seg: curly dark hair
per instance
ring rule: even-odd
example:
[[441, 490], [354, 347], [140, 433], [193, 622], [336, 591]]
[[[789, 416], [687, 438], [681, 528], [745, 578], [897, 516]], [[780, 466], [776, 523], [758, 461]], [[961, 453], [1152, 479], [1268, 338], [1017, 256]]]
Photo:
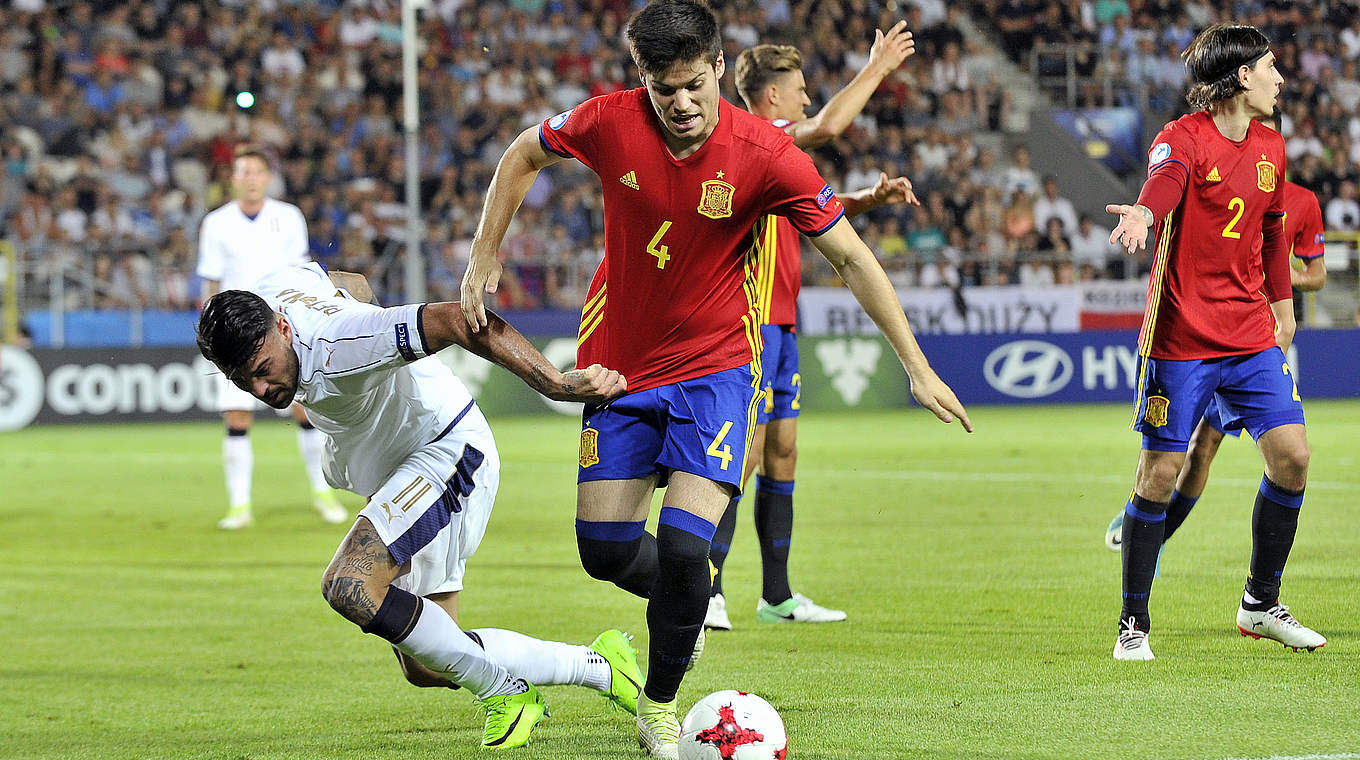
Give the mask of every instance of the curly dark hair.
[[1200, 33], [1181, 54], [1193, 83], [1186, 97], [1190, 106], [1197, 109], [1206, 108], [1213, 104], [1233, 97], [1244, 90], [1237, 73], [1241, 66], [1252, 66], [1270, 50], [1270, 44], [1266, 36], [1257, 27], [1242, 25], [1216, 24]]
[[230, 377], [240, 372], [259, 351], [275, 323], [274, 312], [263, 298], [251, 292], [240, 290], [225, 290], [214, 295], [206, 303], [196, 328], [196, 341], [202, 355]]
[[675, 63], [692, 61], [700, 58], [709, 63], [715, 63], [723, 50], [717, 19], [707, 5], [696, 0], [655, 0], [629, 18], [626, 32], [633, 60], [643, 74], [659, 74]]

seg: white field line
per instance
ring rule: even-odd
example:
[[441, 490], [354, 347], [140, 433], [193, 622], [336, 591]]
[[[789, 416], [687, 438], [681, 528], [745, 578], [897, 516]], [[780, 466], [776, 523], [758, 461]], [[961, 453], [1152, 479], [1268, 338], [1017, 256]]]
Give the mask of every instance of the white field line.
[[[1039, 484], [1108, 484], [1132, 487], [1133, 474], [1110, 474], [1052, 471], [1002, 472], [858, 468], [847, 471], [813, 467], [799, 467], [799, 478], [842, 478], [848, 475], [853, 478], [878, 480]], [[81, 453], [65, 452], [23, 453], [25, 458], [60, 460], [67, 464], [83, 459], [107, 461], [114, 458], [133, 464], [155, 465], [220, 462], [220, 452], [207, 451], [200, 453], [168, 453], [164, 454], [95, 452]], [[559, 462], [514, 460], [502, 463], [503, 469], [537, 472], [566, 472], [576, 469], [569, 459]], [[1360, 492], [1360, 481], [1309, 481], [1309, 491], [1343, 491]], [[1243, 488], [1257, 487], [1260, 479], [1211, 477], [1211, 483]], [[1359, 753], [1352, 760], [1360, 760]]]
[[[985, 472], [858, 468], [848, 471], [811, 467], [799, 467], [798, 478], [840, 478], [846, 476], [862, 479], [913, 481], [936, 481], [1002, 483], [1051, 483], [1055, 484], [1074, 483], [1093, 483], [1126, 485], [1132, 488], [1133, 478], [1132, 473], [1126, 475], [1047, 471], [1009, 472]], [[569, 462], [560, 465], [541, 461], [503, 463], [504, 468], [537, 471], [553, 471], [575, 469]], [[1309, 481], [1308, 490], [1351, 491], [1360, 492], [1360, 482], [1332, 481]], [[1211, 483], [1245, 488], [1259, 486], [1260, 480], [1211, 476]]]
[[1316, 754], [1281, 756], [1273, 756], [1266, 758], [1251, 758], [1235, 757], [1225, 758], [1222, 760], [1360, 760], [1360, 754], [1354, 753], [1341, 753], [1337, 754]]

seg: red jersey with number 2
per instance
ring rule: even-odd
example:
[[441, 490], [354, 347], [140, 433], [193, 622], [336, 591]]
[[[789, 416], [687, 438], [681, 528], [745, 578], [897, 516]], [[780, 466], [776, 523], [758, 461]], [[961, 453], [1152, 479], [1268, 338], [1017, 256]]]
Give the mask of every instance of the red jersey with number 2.
[[843, 216], [842, 204], [808, 158], [781, 129], [720, 99], [717, 127], [697, 152], [679, 161], [671, 156], [644, 87], [597, 97], [542, 123], [539, 137], [546, 150], [582, 161], [602, 179], [605, 223], [605, 255], [589, 289], [578, 336], [577, 364], [580, 368], [596, 362], [624, 373], [633, 392], [759, 362], [758, 266], [766, 243], [757, 225], [767, 213], [787, 217], [801, 233], [815, 236], [825, 232]]
[[1260, 243], [1264, 224], [1279, 224], [1284, 211], [1285, 146], [1281, 135], [1253, 120], [1243, 141], [1232, 142], [1219, 131], [1207, 111], [1196, 111], [1164, 126], [1149, 151], [1149, 174], [1165, 167], [1185, 176], [1185, 189], [1179, 205], [1156, 226], [1154, 258], [1139, 352], [1156, 359], [1189, 360], [1255, 353], [1275, 345], [1273, 313], [1264, 290], [1265, 280]]

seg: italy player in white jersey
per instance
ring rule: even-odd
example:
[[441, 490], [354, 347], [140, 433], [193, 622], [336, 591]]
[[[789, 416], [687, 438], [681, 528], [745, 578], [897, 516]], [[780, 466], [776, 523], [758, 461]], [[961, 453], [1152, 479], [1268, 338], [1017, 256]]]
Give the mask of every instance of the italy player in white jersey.
[[325, 472], [330, 483], [369, 498], [323, 576], [323, 595], [339, 614], [394, 646], [405, 677], [416, 686], [465, 688], [482, 701], [487, 713], [483, 744], [490, 749], [523, 745], [547, 709], [535, 685], [572, 684], [596, 688], [622, 709], [636, 714], [640, 675], [628, 635], [616, 630], [604, 631], [589, 647], [542, 641], [505, 629], [459, 630], [456, 620], [466, 564], [483, 537], [499, 482], [499, 457], [488, 423], [464, 384], [432, 354], [456, 344], [513, 372], [540, 393], [557, 400], [601, 402], [625, 391], [625, 378], [598, 365], [562, 373], [508, 324], [495, 317], [489, 328], [472, 334], [457, 302], [379, 308], [362, 276], [327, 272], [314, 263], [270, 273], [250, 291], [227, 289], [207, 301], [197, 329], [199, 350], [242, 390], [277, 410], [299, 402], [325, 437]]
[[[234, 199], [206, 215], [200, 227], [199, 261], [196, 272], [204, 282], [204, 299], [224, 289], [248, 289], [269, 272], [308, 262], [308, 240], [305, 219], [297, 206], [265, 196], [273, 177], [267, 155], [259, 148], [244, 145], [237, 149], [233, 167]], [[230, 530], [247, 527], [253, 523], [251, 503], [253, 451], [248, 434], [258, 402], [219, 375], [219, 409], [223, 414], [226, 431], [222, 454], [230, 509], [217, 526]], [[299, 426], [297, 440], [313, 492], [313, 505], [328, 523], [343, 523], [348, 516], [326, 483], [321, 468], [321, 435], [315, 430], [300, 407], [292, 407], [292, 417]]]

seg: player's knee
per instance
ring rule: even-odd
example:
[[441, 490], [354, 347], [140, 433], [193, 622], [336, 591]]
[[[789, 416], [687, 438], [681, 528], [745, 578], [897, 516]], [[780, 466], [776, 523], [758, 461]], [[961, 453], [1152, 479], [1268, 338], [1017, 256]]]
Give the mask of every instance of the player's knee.
[[592, 578], [611, 582], [620, 578], [631, 566], [639, 550], [640, 541], [612, 541], [592, 539], [578, 535], [578, 549], [583, 567]]
[[1277, 452], [1271, 463], [1272, 477], [1280, 486], [1296, 490], [1301, 489], [1306, 479], [1311, 453], [1306, 441]]
[[339, 614], [359, 626], [365, 626], [372, 620], [382, 600], [384, 589], [370, 588], [369, 578], [346, 572], [342, 558], [336, 557], [323, 575], [322, 584], [322, 595], [329, 605]]

